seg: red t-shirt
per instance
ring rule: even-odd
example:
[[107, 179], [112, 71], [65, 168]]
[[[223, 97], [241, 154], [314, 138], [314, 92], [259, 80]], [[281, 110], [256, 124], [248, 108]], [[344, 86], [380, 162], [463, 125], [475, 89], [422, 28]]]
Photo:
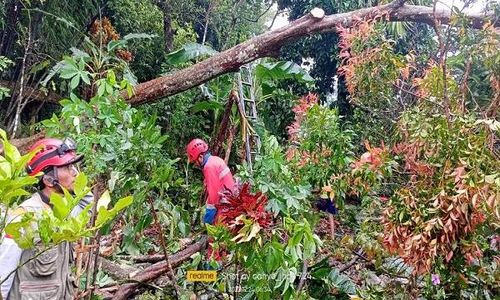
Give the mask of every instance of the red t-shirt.
[[235, 185], [234, 179], [232, 175], [230, 170], [226, 164], [224, 160], [217, 156], [210, 156], [207, 161], [203, 168], [204, 182], [206, 188], [208, 193], [208, 198], [206, 204], [209, 206], [220, 204], [219, 203], [221, 197], [219, 193], [227, 189], [229, 190], [233, 190]]

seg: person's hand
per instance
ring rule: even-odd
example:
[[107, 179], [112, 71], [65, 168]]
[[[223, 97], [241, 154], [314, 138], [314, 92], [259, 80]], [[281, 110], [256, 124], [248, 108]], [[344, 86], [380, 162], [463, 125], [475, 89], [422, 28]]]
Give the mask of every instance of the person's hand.
[[205, 211], [204, 219], [204, 223], [213, 225], [214, 221], [215, 223], [215, 218], [217, 211], [217, 209], [215, 208], [206, 208]]

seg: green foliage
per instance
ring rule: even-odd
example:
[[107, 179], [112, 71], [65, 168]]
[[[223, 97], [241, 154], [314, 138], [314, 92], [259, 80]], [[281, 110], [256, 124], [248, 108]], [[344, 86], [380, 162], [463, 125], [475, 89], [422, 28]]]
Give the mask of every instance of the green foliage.
[[[94, 72], [89, 77], [98, 79], [90, 84], [95, 87], [95, 94], [88, 102], [71, 93], [70, 98], [60, 101], [63, 106], [60, 116], [55, 115], [49, 120], [42, 121], [43, 125], [49, 133], [56, 136], [63, 134], [73, 136], [78, 143], [86, 157], [86, 169], [95, 181], [107, 181], [109, 189], [120, 195], [134, 194], [135, 203], [124, 213], [124, 218], [135, 222], [127, 222], [124, 229], [123, 249], [131, 253], [146, 251], [151, 243], [144, 240], [145, 236], [138, 237], [137, 233], [142, 232], [152, 224], [152, 215], [144, 212], [151, 210], [149, 199], [154, 199], [162, 223], [169, 227], [169, 231], [172, 238], [179, 233], [187, 236], [192, 220], [188, 211], [194, 209], [195, 202], [183, 201], [185, 197], [191, 200], [191, 194], [184, 192], [183, 179], [177, 179], [176, 159], [169, 159], [165, 152], [167, 136], [163, 135], [158, 125], [156, 116], [147, 114], [147, 112], [130, 107], [120, 96], [120, 90], [132, 88], [125, 79], [118, 81], [119, 75], [112, 70], [123, 70], [127, 68], [113, 68], [109, 69], [99, 80]], [[180, 197], [172, 199], [168, 192], [171, 188]], [[114, 215], [115, 211], [104, 212], [103, 215]]]
[[266, 136], [262, 141], [262, 145], [261, 154], [257, 156], [252, 168], [254, 172], [250, 173], [246, 166], [243, 166], [239, 174], [242, 180], [250, 182], [252, 186], [266, 194], [268, 198], [268, 207], [274, 214], [291, 215], [295, 216], [303, 212], [308, 209], [306, 200], [310, 193], [310, 186], [307, 184], [301, 184], [294, 176], [289, 162], [287, 161], [283, 150], [274, 136]]
[[464, 95], [466, 102], [467, 108], [473, 110], [478, 106], [484, 109], [495, 97], [498, 97], [498, 88], [495, 92], [495, 82], [500, 76], [500, 55], [496, 49], [498, 49], [500, 36], [488, 23], [483, 30], [478, 31], [469, 27], [467, 19], [464, 13], [455, 10], [455, 17], [452, 23], [457, 26], [451, 29], [450, 47], [458, 49], [447, 60], [448, 68], [454, 70], [453, 74], [455, 79], [460, 79], [467, 84], [468, 88]]
[[348, 171], [350, 165], [354, 160], [352, 140], [353, 132], [348, 129], [342, 129], [340, 123], [340, 117], [337, 110], [317, 105], [313, 105], [306, 113], [305, 117], [302, 121], [298, 133], [298, 145], [296, 154], [294, 158], [296, 163], [298, 172], [305, 181], [308, 182], [316, 188], [320, 188], [327, 185], [331, 180], [337, 196], [343, 198], [348, 187], [346, 183], [334, 177]]
[[[112, 86], [115, 85], [117, 80], [121, 80], [120, 84], [122, 89], [126, 88], [131, 95], [132, 91], [131, 86], [136, 84], [136, 79], [129, 67], [127, 62], [122, 56], [120, 50], [125, 48], [131, 40], [138, 39], [151, 38], [151, 35], [143, 34], [129, 34], [122, 39], [109, 41], [107, 45], [97, 45], [86, 36], [84, 40], [83, 50], [75, 48], [71, 48], [72, 53], [71, 57], [65, 56], [62, 61], [56, 64], [42, 82], [45, 86], [57, 73], [63, 80], [70, 80], [68, 90], [69, 94], [76, 93], [75, 89], [82, 83], [89, 85], [92, 93], [94, 93], [95, 85], [99, 85], [98, 93], [102, 97], [104, 93], [103, 89], [107, 88], [107, 95], [112, 94]], [[107, 86], [104, 77], [109, 76], [109, 83], [111, 86]], [[81, 92], [88, 92], [81, 88]]]
[[[21, 156], [16, 148], [10, 144], [4, 131], [0, 129], [0, 134], [5, 155], [0, 157], [0, 198], [2, 202], [2, 215], [1, 232], [9, 233], [22, 249], [34, 248], [39, 241], [46, 248], [64, 241], [72, 242], [89, 235], [114, 218], [116, 214], [132, 203], [132, 197], [128, 197], [118, 200], [116, 205], [110, 210], [100, 207], [97, 217], [98, 222], [91, 228], [86, 228], [91, 216], [88, 211], [92, 208], [90, 204], [77, 215], [72, 215], [71, 212], [78, 202], [91, 191], [87, 186], [87, 177], [82, 173], [75, 179], [74, 194], [70, 194], [67, 190], [63, 189], [64, 194], [53, 193], [50, 198], [53, 208], [52, 210], [45, 210], [39, 214], [31, 212], [25, 212], [7, 222], [7, 215], [11, 209], [16, 207], [15, 202], [19, 197], [30, 195], [25, 189], [38, 182], [36, 177], [25, 175], [24, 170], [26, 163], [34, 156], [34, 152]], [[104, 206], [109, 202], [109, 192], [103, 195], [108, 198]]]
[[[291, 299], [296, 292], [296, 282], [300, 277], [300, 271], [302, 267], [302, 261], [306, 259], [312, 259], [322, 244], [317, 235], [313, 233], [310, 223], [305, 219], [297, 221], [287, 217], [282, 219], [284, 226], [273, 229], [269, 232], [260, 232], [258, 237], [241, 243], [230, 241], [231, 237], [223, 227], [208, 226], [208, 233], [214, 236], [215, 245], [223, 245], [233, 253], [232, 259], [245, 269], [239, 277], [242, 291], [241, 295], [242, 299], [274, 299], [278, 298]], [[222, 281], [219, 286], [226, 287], [228, 293], [234, 291], [234, 275], [221, 273]]]
[[[26, 249], [33, 248], [40, 241], [45, 248], [47, 248], [65, 241], [74, 242], [84, 237], [89, 236], [108, 222], [112, 220], [118, 213], [132, 203], [132, 197], [130, 196], [118, 200], [113, 208], [108, 210], [103, 206], [99, 207], [97, 215], [97, 221], [93, 227], [87, 228], [91, 215], [89, 212], [93, 204], [86, 205], [88, 206], [75, 216], [71, 212], [78, 202], [90, 192], [90, 188], [86, 187], [88, 181], [82, 172], [76, 179], [75, 184], [74, 195], [65, 190], [63, 195], [55, 193], [51, 195], [50, 200], [53, 205], [53, 210], [44, 210], [41, 214], [27, 213], [23, 214], [19, 222], [15, 219], [6, 226], [5, 232], [11, 235], [21, 248]], [[104, 196], [109, 198], [109, 193], [105, 193]]]
[[279, 61], [274, 63], [270, 63], [266, 62], [256, 65], [255, 70], [255, 74], [256, 78], [264, 84], [271, 85], [273, 81], [288, 79], [294, 79], [299, 82], [303, 82], [308, 83], [314, 82], [314, 79], [302, 68], [298, 65], [293, 62], [287, 61]]
[[114, 25], [119, 33], [123, 35], [131, 33], [144, 32], [155, 36], [156, 38], [138, 41], [134, 41], [128, 45], [134, 56], [134, 60], [130, 63], [130, 67], [137, 76], [139, 81], [142, 82], [156, 77], [162, 72], [160, 67], [164, 62], [165, 52], [164, 48], [163, 19], [162, 12], [153, 1], [123, 0], [114, 1], [107, 1], [107, 6], [109, 7], [110, 15]]
[[350, 296], [355, 295], [356, 291], [355, 284], [350, 280], [348, 276], [341, 274], [337, 276], [332, 273], [339, 270], [335, 269], [330, 273], [325, 274], [321, 273], [321, 280], [317, 279], [310, 279], [310, 283], [308, 287], [308, 296], [317, 299], [325, 298], [326, 299], [357, 299]]
[[[0, 56], [0, 72], [2, 72], [6, 69], [11, 65], [13, 64], [13, 61], [4, 56]], [[5, 98], [10, 96], [10, 89], [6, 88], [7, 87], [0, 86], [0, 101], [4, 99]]]
[[0, 56], [0, 71], [4, 71], [6, 69], [11, 65], [14, 63], [14, 62], [9, 59], [8, 58], [4, 56]]
[[291, 61], [279, 61], [267, 60], [256, 65], [254, 69], [255, 77], [254, 81], [257, 88], [256, 92], [258, 103], [259, 115], [268, 130], [281, 141], [286, 140], [286, 127], [292, 122], [293, 118], [292, 108], [297, 97], [290, 87], [291, 84], [306, 91], [314, 87], [314, 81], [310, 76], [307, 71]]
[[[0, 135], [3, 152], [3, 155], [0, 155], [0, 199], [3, 209], [10, 208], [19, 198], [30, 194], [25, 189], [37, 182], [36, 177], [26, 176], [25, 173], [25, 164], [35, 155], [31, 153], [21, 156], [17, 148], [8, 141], [6, 133], [0, 128]], [[3, 229], [5, 220], [4, 218], [1, 224]], [[8, 212], [4, 211], [5, 215]]]

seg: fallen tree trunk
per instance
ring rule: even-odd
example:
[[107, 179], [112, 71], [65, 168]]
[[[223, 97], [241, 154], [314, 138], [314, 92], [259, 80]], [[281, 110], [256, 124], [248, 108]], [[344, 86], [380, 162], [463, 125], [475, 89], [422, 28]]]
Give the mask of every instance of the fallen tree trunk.
[[[154, 264], [140, 272], [130, 278], [130, 280], [135, 282], [122, 284], [112, 299], [118, 300], [123, 299], [121, 300], [129, 299], [130, 297], [142, 283], [146, 283], [151, 281], [166, 273], [169, 269], [168, 264], [164, 261]], [[207, 236], [203, 236], [200, 240], [185, 249], [170, 256], [169, 261], [173, 269], [178, 266], [183, 262], [189, 259], [194, 254], [204, 249], [207, 241]]]
[[[133, 256], [132, 255], [131, 260], [137, 263], [155, 263], [165, 259], [165, 258], [164, 254], [153, 254], [151, 255], [145, 255]], [[191, 238], [182, 238], [180, 241], [180, 248], [178, 252], [179, 252], [191, 246], [191, 244], [195, 241]]]
[[[325, 16], [321, 9], [315, 9], [305, 16], [296, 20], [281, 28], [262, 34], [187, 68], [172, 73], [137, 85], [134, 89], [134, 95], [128, 97], [127, 93], [123, 91], [122, 96], [130, 103], [135, 105], [150, 102], [176, 94], [194, 87], [223, 74], [235, 71], [241, 66], [262, 57], [277, 56], [281, 47], [285, 44], [306, 36], [314, 34], [337, 31], [338, 26], [349, 27], [357, 20], [382, 16], [386, 16], [388, 21], [407, 21], [431, 24], [436, 20], [443, 24], [448, 24], [451, 17], [451, 11], [446, 9], [439, 9], [434, 12], [432, 7], [409, 5], [403, 5], [403, 1], [396, 1], [389, 4], [362, 9], [350, 12]], [[479, 28], [488, 21], [488, 16], [474, 15], [468, 15], [472, 27]], [[495, 19], [493, 26], [498, 26], [500, 21]]]
[[[36, 134], [32, 136], [24, 138], [14, 139], [10, 140], [9, 142], [17, 148], [22, 154], [27, 153], [32, 144], [33, 144], [37, 141], [45, 137], [45, 132], [41, 132]], [[4, 153], [3, 152], [3, 146], [1, 142], [0, 143], [0, 154]]]
[[[376, 16], [385, 16], [384, 20], [391, 21], [404, 21], [422, 23], [434, 25], [435, 20], [443, 24], [449, 24], [452, 15], [449, 9], [438, 9], [434, 12], [433, 7], [410, 5], [403, 5], [403, 1], [395, 1], [389, 4], [366, 8], [345, 13], [324, 16], [321, 9], [315, 9], [316, 15], [312, 13], [296, 20], [281, 28], [262, 34], [189, 67], [172, 73], [137, 85], [134, 89], [134, 93], [130, 98], [125, 90], [121, 96], [133, 105], [152, 102], [184, 91], [199, 85], [221, 75], [238, 70], [240, 66], [260, 58], [278, 56], [280, 48], [286, 44], [309, 35], [336, 31], [339, 25], [346, 27], [352, 26], [354, 21], [365, 18], [372, 18]], [[475, 28], [480, 28], [489, 21], [497, 28], [500, 24], [500, 20], [491, 15], [468, 14], [471, 26]], [[55, 103], [60, 100], [60, 96], [50, 92], [49, 97], [33, 92], [34, 98]]]
[[136, 256], [132, 258], [133, 261], [137, 263], [155, 263], [165, 259], [163, 254], [151, 254], [153, 255], [148, 255]]
[[137, 272], [137, 268], [130, 266], [122, 266], [115, 263], [105, 258], [101, 257], [99, 257], [98, 265], [101, 267], [99, 268], [103, 270], [114, 279], [117, 280], [128, 280], [133, 273]]
[[[37, 101], [42, 101], [54, 103], [58, 103], [59, 101], [63, 99], [64, 98], [60, 95], [50, 91], [46, 92], [44, 91], [28, 85], [23, 85], [24, 92], [23, 94], [28, 98]], [[15, 88], [16, 82], [14, 81], [0, 80], [0, 86], [3, 86], [8, 88], [12, 90]]]

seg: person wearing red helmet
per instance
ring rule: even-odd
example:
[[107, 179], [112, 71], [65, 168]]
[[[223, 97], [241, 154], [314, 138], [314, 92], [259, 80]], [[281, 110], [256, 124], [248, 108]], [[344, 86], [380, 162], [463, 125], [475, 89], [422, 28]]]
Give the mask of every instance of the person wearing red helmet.
[[[1, 285], [2, 298], [11, 300], [24, 299], [73, 299], [73, 284], [71, 280], [70, 265], [72, 261], [72, 251], [70, 243], [64, 242], [46, 251], [41, 255], [37, 255], [35, 248], [22, 250], [9, 236], [5, 236], [0, 245], [0, 279], [2, 280], [20, 265], [23, 265]], [[72, 140], [68, 139], [63, 140], [48, 138], [36, 142], [29, 151], [36, 153], [26, 166], [27, 175], [34, 176], [40, 175], [39, 191], [23, 202], [19, 206], [9, 217], [9, 223], [18, 219], [26, 212], [31, 212], [36, 215], [41, 214], [44, 210], [51, 209], [50, 196], [54, 193], [63, 194], [63, 188], [72, 192], [74, 183], [79, 171], [76, 164], [82, 160], [84, 156], [76, 154], [76, 145]], [[72, 210], [71, 215], [76, 216], [94, 199], [90, 193], [80, 201], [76, 207]]]
[[[204, 223], [213, 225], [218, 222], [218, 215], [217, 208], [221, 199], [221, 193], [228, 190], [232, 191], [235, 187], [235, 182], [232, 174], [230, 170], [223, 159], [210, 153], [209, 148], [206, 142], [200, 139], [194, 139], [185, 147], [189, 162], [194, 164], [202, 169], [204, 180], [204, 184], [208, 195], [205, 208]], [[208, 244], [207, 255], [207, 259], [215, 259], [218, 270], [222, 266], [221, 261], [225, 253], [224, 249], [219, 249], [215, 252], [212, 246], [213, 240], [209, 238]], [[204, 269], [213, 269], [208, 262], [204, 262]]]
[[223, 159], [210, 153], [208, 145], [205, 141], [197, 138], [192, 140], [186, 147], [186, 151], [189, 162], [194, 164], [202, 169], [204, 180], [204, 184], [208, 194], [206, 202], [206, 206], [204, 219], [204, 223], [213, 224], [217, 221], [217, 207], [220, 201], [221, 196], [220, 193], [226, 190], [233, 190], [235, 186], [235, 182], [232, 174], [229, 168]]

